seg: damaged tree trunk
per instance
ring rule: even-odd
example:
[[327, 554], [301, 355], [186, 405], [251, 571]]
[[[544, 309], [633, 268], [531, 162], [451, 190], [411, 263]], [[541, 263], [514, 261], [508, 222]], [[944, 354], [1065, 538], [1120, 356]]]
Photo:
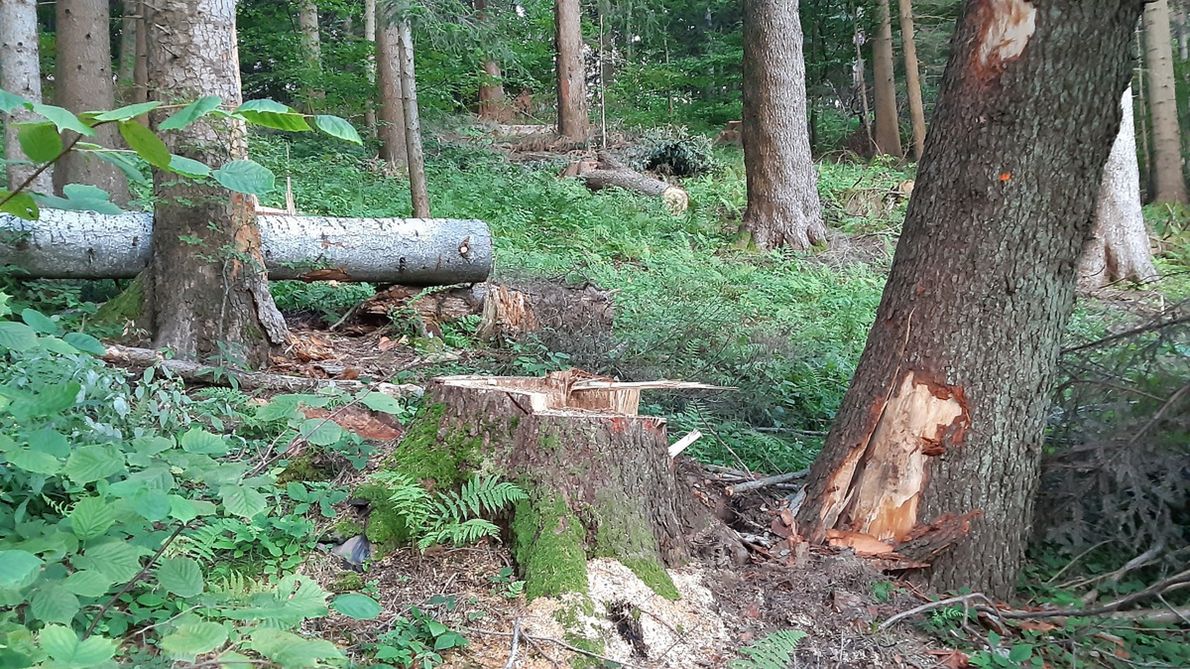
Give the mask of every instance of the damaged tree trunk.
[[[485, 222], [473, 220], [331, 218], [281, 215], [257, 215], [263, 259], [270, 279], [283, 279], [396, 282], [414, 285], [435, 285], [480, 281], [487, 277], [492, 265], [492, 237]], [[0, 213], [0, 231], [16, 239], [0, 241], [0, 264], [13, 265], [29, 278], [132, 278], [145, 268], [152, 256], [153, 214], [144, 212], [107, 215], [97, 213], [42, 209], [40, 221], [30, 222]]]
[[1076, 0], [1053, 0], [1040, 9], [1027, 0], [971, 1], [958, 24], [932, 129], [884, 295], [855, 377], [811, 477], [797, 516], [799, 532], [813, 542], [833, 541], [853, 546], [874, 540], [929, 565], [928, 580], [937, 591], [966, 587], [998, 597], [1012, 593], [1022, 560], [1038, 482], [1044, 423], [1061, 337], [1073, 304], [1076, 262], [1083, 242], [1089, 235], [1100, 178], [1121, 118], [1119, 100], [1129, 77], [1128, 45], [1142, 2], [1126, 0], [1090, 4]]
[[574, 163], [563, 172], [564, 177], [578, 177], [593, 191], [614, 187], [654, 197], [660, 197], [671, 213], [680, 214], [687, 209], [689, 202], [688, 193], [681, 187], [633, 170], [602, 151], [597, 161], [585, 160]]

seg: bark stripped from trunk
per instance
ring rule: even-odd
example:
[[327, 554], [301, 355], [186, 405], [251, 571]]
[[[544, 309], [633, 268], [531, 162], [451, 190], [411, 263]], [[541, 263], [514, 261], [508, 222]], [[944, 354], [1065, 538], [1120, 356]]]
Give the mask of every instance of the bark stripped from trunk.
[[[112, 58], [109, 33], [109, 3], [105, 0], [58, 0], [56, 25], [57, 47], [56, 62], [55, 103], [77, 114], [84, 111], [108, 110], [115, 108], [115, 90], [111, 68]], [[114, 202], [121, 205], [129, 200], [127, 180], [118, 168], [85, 152], [72, 151], [63, 156], [55, 165], [54, 183], [58, 193], [67, 184], [77, 183], [94, 185], [109, 193]], [[118, 148], [117, 129], [113, 123], [95, 127], [95, 135], [87, 141], [109, 148]], [[67, 132], [63, 140], [69, 142], [75, 133]]]
[[[412, 285], [434, 285], [483, 281], [492, 267], [492, 238], [486, 223], [476, 220], [326, 218], [269, 214], [257, 216], [261, 241], [260, 253], [272, 279], [285, 279], [396, 282]], [[46, 209], [35, 223], [0, 214], [0, 232], [18, 234], [17, 242], [0, 243], [0, 263], [18, 267], [30, 278], [132, 278], [150, 263], [154, 229], [152, 213], [131, 213], [116, 215]]]
[[581, 29], [581, 15], [582, 9], [580, 0], [557, 0], [555, 4], [557, 96], [557, 134], [574, 141], [585, 141], [589, 135], [589, 125], [585, 71], [583, 63], [583, 43]]
[[1123, 119], [1105, 168], [1098, 199], [1093, 236], [1085, 245], [1078, 269], [1080, 287], [1087, 289], [1099, 288], [1117, 281], [1145, 282], [1157, 278], [1141, 205], [1139, 171], [1136, 148], [1132, 95], [1130, 88], [1122, 98]]
[[742, 225], [758, 248], [769, 249], [786, 246], [802, 250], [827, 239], [817, 189], [817, 175], [811, 157], [801, 28], [798, 13], [798, 3], [785, 0], [746, 0], [744, 20], [744, 74], [742, 140], [745, 158], [748, 202]]
[[915, 32], [912, 7], [912, 0], [899, 0], [900, 25], [904, 57], [909, 107], [912, 125], [915, 161], [920, 161], [923, 155], [926, 130], [926, 124], [918, 62], [915, 43]]
[[[39, 38], [35, 0], [4, 0], [0, 5], [0, 87], [29, 101], [41, 103], [42, 99], [39, 54]], [[29, 164], [19, 145], [17, 127], [20, 122], [43, 119], [31, 112], [20, 110], [5, 118], [5, 137], [8, 189], [14, 191], [24, 184], [36, 170], [36, 166]], [[49, 195], [53, 188], [51, 167], [28, 183], [28, 190]]]
[[875, 113], [875, 140], [878, 153], [898, 156], [903, 156], [899, 133], [894, 68], [894, 56], [891, 27], [891, 16], [889, 0], [878, 0], [878, 22], [877, 32], [873, 45], [873, 58]]
[[427, 187], [424, 162], [422, 137], [417, 97], [414, 58], [414, 46], [410, 20], [406, 18], [400, 23], [398, 44], [402, 98], [405, 126], [405, 135], [411, 195], [412, 212], [414, 217], [427, 218], [431, 216], [430, 204]]
[[319, 20], [319, 12], [317, 4], [314, 0], [301, 0], [298, 9], [298, 21], [301, 40], [302, 53], [306, 66], [307, 76], [316, 81], [316, 85], [308, 85], [306, 92], [308, 99], [307, 106], [312, 109], [325, 98], [325, 93], [322, 89], [321, 76], [322, 72], [321, 59], [321, 38]]
[[1187, 193], [1183, 176], [1180, 131], [1178, 116], [1168, 0], [1155, 0], [1145, 6], [1144, 19], [1147, 50], [1146, 61], [1149, 71], [1149, 87], [1148, 92], [1153, 128], [1153, 163], [1154, 201], [1164, 203], [1188, 203]]
[[399, 53], [400, 29], [399, 24], [382, 21], [377, 34], [377, 79], [380, 96], [380, 102], [378, 135], [381, 140], [381, 157], [385, 159], [392, 170], [403, 171], [408, 170], [408, 162], [406, 138], [406, 127], [402, 99]]
[[1119, 130], [1119, 98], [1129, 79], [1127, 48], [1141, 4], [1133, 0], [1098, 3], [1064, 0], [1046, 3], [1044, 12], [1027, 0], [969, 0], [958, 24], [938, 106], [891, 273], [864, 354], [812, 476], [797, 517], [800, 532], [811, 540], [889, 546], [903, 557], [929, 564], [928, 579], [939, 590], [967, 587], [999, 596], [1011, 593], [1022, 560], [1038, 478], [1044, 420], [1061, 336], [1073, 303], [1076, 259], [1090, 230], [1093, 204], [1111, 143]]
[[[225, 354], [254, 366], [266, 361], [271, 346], [288, 340], [287, 327], [268, 290], [260, 237], [254, 214], [253, 198], [156, 170], [154, 175], [155, 209], [152, 262], [146, 274], [146, 313], [155, 348], [169, 347], [182, 359], [196, 359]], [[208, 95], [219, 95], [225, 105], [235, 108], [241, 101], [234, 0], [160, 0], [154, 4], [153, 20], [148, 23], [149, 71], [156, 98], [172, 104]], [[164, 134], [172, 153], [217, 166], [247, 155], [246, 130], [242, 122], [207, 117], [181, 130]]]

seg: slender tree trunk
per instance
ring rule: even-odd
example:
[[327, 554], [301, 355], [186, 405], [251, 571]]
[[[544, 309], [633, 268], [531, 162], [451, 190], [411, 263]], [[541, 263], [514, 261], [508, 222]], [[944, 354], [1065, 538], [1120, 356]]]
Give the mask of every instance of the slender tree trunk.
[[[502, 71], [499, 63], [496, 59], [489, 57], [482, 62], [482, 75], [478, 96], [479, 100], [478, 113], [479, 118], [486, 120], [499, 121], [504, 119], [507, 114], [506, 96], [502, 83]], [[483, 23], [487, 18], [487, 0], [472, 0], [477, 20]]]
[[[377, 40], [376, 15], [376, 0], [365, 0], [364, 13], [364, 38], [371, 46], [368, 53], [368, 59], [365, 66], [370, 91], [376, 91], [376, 49], [375, 45]], [[369, 135], [376, 135], [376, 123], [375, 94], [373, 93], [365, 103], [365, 126]]]
[[137, 0], [122, 0], [117, 77], [118, 91], [121, 100], [128, 104], [132, 102], [134, 84], [134, 76], [136, 61], [136, 37], [138, 22], [139, 5]]
[[557, 98], [558, 134], [575, 141], [585, 141], [589, 135], [589, 124], [581, 25], [581, 0], [555, 0]]
[[926, 124], [915, 39], [915, 32], [912, 8], [912, 0], [899, 0], [900, 25], [904, 57], [908, 98], [913, 134], [914, 158], [919, 162], [923, 154], [926, 131]]
[[[84, 111], [109, 110], [115, 107], [115, 89], [111, 69], [112, 58], [109, 33], [109, 4], [107, 0], [56, 0], [56, 56], [55, 103], [77, 114]], [[118, 168], [85, 152], [74, 151], [63, 156], [55, 166], [54, 180], [55, 190], [60, 193], [65, 185], [74, 183], [94, 185], [106, 191], [116, 203], [126, 203], [129, 198], [127, 180]], [[117, 129], [112, 123], [96, 127], [95, 134], [88, 141], [109, 148], [117, 148]], [[68, 132], [65, 141], [70, 141], [74, 134]]]
[[802, 34], [798, 12], [798, 2], [789, 0], [744, 0], [743, 114], [741, 135], [745, 158], [748, 203], [742, 223], [758, 248], [769, 249], [786, 246], [802, 250], [827, 239], [817, 189], [817, 177], [810, 150]]
[[1188, 28], [1187, 23], [1185, 2], [1178, 2], [1174, 14], [1175, 35], [1178, 45], [1178, 57], [1180, 61], [1190, 60], [1190, 37], [1187, 33]]
[[405, 126], [405, 134], [413, 216], [417, 218], [429, 218], [431, 214], [425, 172], [422, 140], [416, 86], [413, 39], [410, 20], [406, 18], [400, 22], [398, 47], [400, 66], [400, 78]]
[[1123, 116], [1119, 132], [1113, 145], [1105, 168], [1099, 193], [1093, 234], [1084, 247], [1078, 270], [1080, 286], [1089, 289], [1099, 288], [1113, 282], [1127, 280], [1141, 282], [1151, 280], [1157, 277], [1141, 206], [1139, 172], [1137, 157], [1131, 88], [1125, 92], [1121, 102]]
[[380, 101], [378, 135], [381, 141], [381, 155], [393, 170], [404, 171], [408, 166], [404, 112], [402, 106], [402, 96], [398, 45], [400, 29], [399, 25], [382, 22], [377, 31], [377, 77], [380, 95]]
[[138, 12], [137, 25], [135, 35], [135, 58], [133, 78], [133, 92], [132, 103], [138, 103], [146, 102], [149, 96], [148, 85], [148, 41], [147, 37], [153, 8], [144, 0], [131, 0], [136, 2]]
[[1181, 144], [1173, 63], [1172, 38], [1170, 30], [1170, 14], [1168, 0], [1155, 0], [1146, 5], [1144, 16], [1147, 52], [1146, 64], [1149, 70], [1149, 97], [1153, 128], [1154, 176], [1154, 201], [1162, 203], [1188, 203], [1182, 167]]
[[[199, 360], [217, 356], [255, 365], [265, 362], [271, 345], [285, 342], [288, 336], [286, 326], [269, 293], [253, 199], [208, 182], [201, 183], [155, 169], [155, 193], [153, 259], [146, 273], [146, 312], [156, 348], [171, 348], [179, 358]], [[148, 25], [149, 71], [155, 98], [172, 103], [216, 94], [232, 109], [242, 101], [237, 47], [235, 0], [155, 0], [153, 19]], [[215, 166], [247, 156], [246, 129], [241, 121], [206, 117], [181, 130], [164, 134], [171, 152]]]
[[[2, 0], [0, 4], [0, 88], [34, 102], [42, 102], [38, 28], [35, 0]], [[29, 112], [19, 111], [5, 119], [5, 157], [8, 162], [6, 170], [9, 190], [15, 190], [25, 183], [36, 170], [36, 166], [29, 164], [18, 143], [17, 123], [42, 118]], [[28, 184], [30, 191], [48, 194], [52, 192], [52, 169], [48, 169]]]
[[1136, 125], [1140, 136], [1139, 157], [1141, 161], [1141, 176], [1142, 202], [1152, 194], [1153, 175], [1152, 158], [1152, 153], [1150, 149], [1148, 101], [1146, 93], [1146, 71], [1144, 67], [1143, 49], [1144, 37], [1143, 30], [1138, 21], [1138, 28], [1135, 32], [1134, 42], [1136, 67], [1134, 77], [1137, 89], [1136, 106], [1138, 121]]
[[861, 101], [861, 119], [863, 128], [870, 148], [875, 148], [876, 144], [873, 132], [869, 101], [867, 93], [866, 72], [865, 63], [862, 53], [862, 47], [865, 37], [859, 25], [857, 19], [853, 39], [855, 47], [856, 59], [853, 65], [853, 84]]
[[306, 66], [307, 87], [305, 92], [307, 100], [307, 108], [314, 111], [325, 98], [325, 92], [322, 88], [321, 41], [318, 6], [315, 0], [300, 0], [298, 18], [303, 56]]
[[876, 37], [873, 43], [873, 58], [875, 89], [875, 139], [878, 153], [903, 156], [899, 135], [894, 68], [894, 56], [891, 27], [891, 20], [889, 0], [878, 0], [878, 18], [879, 22]]
[[797, 517], [800, 533], [814, 541], [848, 544], [860, 538], [881, 540], [912, 562], [928, 563], [926, 578], [937, 591], [965, 588], [1002, 598], [1013, 591], [1030, 528], [1034, 495], [1038, 487], [1044, 423], [1062, 335], [1073, 305], [1076, 260], [1091, 227], [1096, 194], [1121, 116], [1119, 100], [1129, 77], [1128, 43], [1142, 4], [1139, 0], [1052, 0], [1039, 7], [1026, 0], [969, 0], [959, 21], [919, 175], [884, 294], [863, 356], [823, 450], [815, 464]]

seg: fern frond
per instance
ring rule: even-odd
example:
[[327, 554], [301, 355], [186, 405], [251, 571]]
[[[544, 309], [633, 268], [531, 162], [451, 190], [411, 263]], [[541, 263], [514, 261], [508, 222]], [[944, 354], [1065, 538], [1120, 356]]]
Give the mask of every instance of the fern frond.
[[733, 669], [787, 669], [792, 662], [793, 654], [799, 642], [808, 635], [804, 632], [799, 630], [783, 630], [766, 635], [754, 643], [740, 649], [740, 653], [749, 659], [735, 660], [728, 665]]
[[461, 523], [447, 524], [429, 531], [418, 541], [418, 548], [423, 551], [435, 544], [451, 544], [455, 546], [460, 546], [472, 544], [483, 538], [498, 535], [500, 529], [494, 524], [484, 519], [474, 518]]

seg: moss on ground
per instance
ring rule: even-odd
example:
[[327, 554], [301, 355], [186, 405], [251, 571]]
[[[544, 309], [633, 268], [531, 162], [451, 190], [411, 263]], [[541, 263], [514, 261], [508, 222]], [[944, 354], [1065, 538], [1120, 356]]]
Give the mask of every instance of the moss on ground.
[[530, 499], [518, 503], [514, 511], [512, 530], [514, 541], [514, 556], [524, 573], [526, 597], [530, 600], [544, 596], [558, 596], [569, 592], [588, 593], [584, 526], [560, 497], [539, 498], [534, 494]]
[[593, 557], [605, 557], [617, 560], [627, 567], [657, 594], [672, 601], [679, 600], [680, 594], [657, 554], [657, 540], [646, 520], [633, 511], [639, 507], [619, 493], [606, 492], [597, 499], [594, 511], [597, 527], [593, 549]]
[[375, 559], [391, 551], [400, 545], [410, 540], [410, 530], [403, 515], [396, 511], [390, 499], [390, 492], [384, 486], [374, 483], [366, 483], [355, 488], [354, 496], [368, 501], [370, 505], [370, 512], [364, 534], [373, 547]]
[[277, 478], [277, 483], [282, 485], [289, 482], [327, 481], [333, 479], [333, 472], [329, 471], [326, 467], [320, 466], [319, 459], [320, 453], [315, 448], [309, 448], [290, 460]]
[[362, 577], [359, 573], [353, 572], [343, 572], [335, 581], [331, 586], [330, 590], [335, 593], [340, 593], [361, 590], [364, 586], [364, 582]]

